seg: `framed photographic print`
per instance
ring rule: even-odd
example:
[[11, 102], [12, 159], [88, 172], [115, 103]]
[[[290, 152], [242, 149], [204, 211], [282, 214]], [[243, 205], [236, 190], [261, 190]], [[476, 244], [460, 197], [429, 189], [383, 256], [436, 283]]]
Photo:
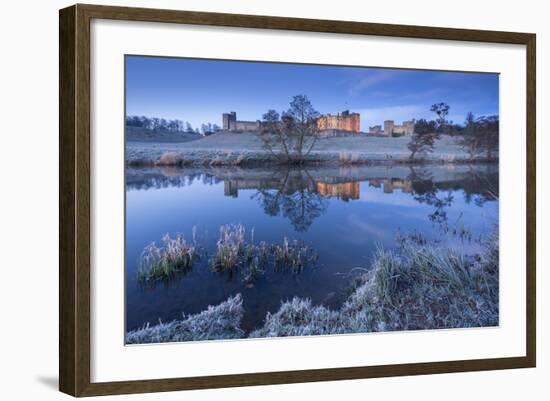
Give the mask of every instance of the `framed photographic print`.
[[531, 367], [535, 367], [535, 34], [85, 5], [76, 5], [60, 11], [60, 391], [76, 396], [147, 392]]

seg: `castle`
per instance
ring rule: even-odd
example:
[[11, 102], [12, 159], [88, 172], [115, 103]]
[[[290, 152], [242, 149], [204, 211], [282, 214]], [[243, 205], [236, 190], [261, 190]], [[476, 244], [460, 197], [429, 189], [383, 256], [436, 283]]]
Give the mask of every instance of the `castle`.
[[228, 113], [222, 113], [222, 126], [223, 130], [232, 131], [259, 131], [261, 128], [261, 123], [259, 120], [255, 121], [238, 121], [237, 119], [236, 112], [232, 112]]
[[394, 120], [388, 120], [384, 121], [384, 134], [388, 136], [393, 134], [406, 135], [411, 135], [414, 133], [415, 121], [414, 119], [409, 121], [404, 121], [402, 125], [395, 125]]
[[[351, 133], [360, 133], [360, 113], [351, 113], [347, 110], [335, 115], [328, 114], [322, 115], [317, 119], [317, 126], [320, 131], [337, 133], [337, 131], [347, 131]], [[232, 111], [232, 112], [222, 114], [222, 129], [228, 131], [254, 132], [259, 131], [262, 127], [261, 121], [238, 121], [236, 112]]]
[[[335, 115], [329, 113], [318, 117], [317, 122], [317, 128], [319, 129], [321, 137], [340, 136], [344, 136], [356, 134], [360, 134], [360, 114], [356, 112], [352, 112], [346, 110]], [[262, 123], [260, 120], [252, 121], [238, 121], [236, 112], [231, 112], [222, 114], [222, 129], [226, 131], [239, 132], [259, 132], [262, 128]], [[404, 121], [401, 125], [396, 125], [393, 120], [384, 120], [383, 131], [380, 125], [369, 127], [369, 134], [374, 135], [378, 135], [391, 136], [392, 134], [401, 135], [413, 135], [415, 126], [415, 119]]]
[[317, 121], [317, 126], [319, 130], [335, 130], [348, 131], [356, 133], [360, 133], [360, 114], [355, 112], [351, 113], [347, 109], [340, 114], [334, 115], [328, 114], [320, 116]]

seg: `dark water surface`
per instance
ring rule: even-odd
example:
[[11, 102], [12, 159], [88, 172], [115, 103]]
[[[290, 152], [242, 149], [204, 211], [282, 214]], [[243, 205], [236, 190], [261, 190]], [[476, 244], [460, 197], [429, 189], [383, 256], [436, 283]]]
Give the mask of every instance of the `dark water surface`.
[[[479, 247], [479, 238], [491, 231], [498, 222], [498, 165], [441, 165], [413, 167], [404, 166], [384, 167], [321, 167], [302, 169], [276, 169], [208, 168], [200, 169], [158, 168], [129, 168], [126, 173], [126, 318], [127, 330], [137, 329], [147, 322], [168, 321], [181, 318], [182, 313], [193, 314], [220, 303], [236, 293], [242, 293], [245, 312], [243, 328], [248, 331], [262, 325], [267, 312], [275, 312], [283, 301], [298, 296], [334, 308], [339, 307], [345, 298], [352, 273], [369, 266], [377, 246], [390, 248], [397, 246], [399, 236], [420, 233], [428, 240], [436, 240], [442, 246], [451, 246], [475, 253]], [[197, 240], [212, 254], [219, 236], [219, 227], [225, 224], [243, 224], [247, 230], [247, 238], [254, 227], [254, 241], [281, 242], [284, 237], [300, 240], [315, 249], [319, 256], [318, 267], [306, 269], [299, 273], [268, 271], [251, 285], [244, 282], [239, 274], [232, 275], [213, 272], [206, 257], [188, 273], [180, 275], [166, 283], [162, 282], [144, 287], [138, 283], [136, 273], [139, 257], [145, 246], [154, 241], [160, 245], [163, 234], [182, 233], [189, 242], [195, 225]]]

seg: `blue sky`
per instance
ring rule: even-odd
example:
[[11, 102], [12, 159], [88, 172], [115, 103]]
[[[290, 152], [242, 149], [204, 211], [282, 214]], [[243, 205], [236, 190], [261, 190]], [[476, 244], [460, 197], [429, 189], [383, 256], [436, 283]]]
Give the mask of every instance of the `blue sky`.
[[433, 103], [447, 102], [451, 107], [448, 119], [461, 124], [467, 112], [471, 111], [477, 116], [499, 113], [499, 74], [408, 70], [373, 68], [210, 60], [154, 57], [126, 56], [126, 103], [127, 115], [139, 115], [188, 121], [195, 127], [208, 122], [221, 125], [221, 113], [235, 111], [239, 120], [257, 120], [269, 109], [286, 110], [292, 97], [297, 94], [306, 94], [320, 113], [336, 113], [347, 109], [361, 113], [361, 129], [366, 131], [370, 125], [381, 125], [385, 119], [391, 119], [398, 123], [413, 118], [435, 118], [429, 109]]

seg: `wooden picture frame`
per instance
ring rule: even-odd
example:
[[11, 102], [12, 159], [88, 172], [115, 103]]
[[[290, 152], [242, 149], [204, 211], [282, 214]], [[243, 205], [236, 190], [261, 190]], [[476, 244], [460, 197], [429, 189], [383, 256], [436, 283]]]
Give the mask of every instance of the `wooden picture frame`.
[[[337, 21], [181, 11], [87, 5], [79, 4], [60, 10], [59, 19], [60, 36], [59, 105], [60, 143], [59, 188], [60, 259], [59, 272], [59, 387], [62, 392], [75, 396], [86, 396], [213, 388], [367, 378], [534, 367], [536, 362], [536, 284], [535, 273], [536, 219], [535, 148], [536, 94], [535, 84], [536, 64], [535, 54], [536, 38], [535, 34]], [[90, 20], [102, 19], [251, 28], [414, 38], [526, 45], [527, 107], [526, 131], [527, 135], [527, 193], [526, 324], [526, 356], [515, 357], [356, 367], [209, 376], [94, 383], [90, 380], [91, 346], [90, 323], [90, 173]]]

